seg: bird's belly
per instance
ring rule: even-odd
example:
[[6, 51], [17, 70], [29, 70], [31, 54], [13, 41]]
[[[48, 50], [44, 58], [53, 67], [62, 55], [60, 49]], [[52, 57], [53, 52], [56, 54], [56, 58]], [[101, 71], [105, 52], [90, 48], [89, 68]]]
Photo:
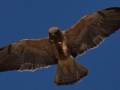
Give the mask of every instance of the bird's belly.
[[67, 56], [66, 56], [63, 54], [59, 54], [58, 56], [58, 60], [64, 60], [69, 57]]

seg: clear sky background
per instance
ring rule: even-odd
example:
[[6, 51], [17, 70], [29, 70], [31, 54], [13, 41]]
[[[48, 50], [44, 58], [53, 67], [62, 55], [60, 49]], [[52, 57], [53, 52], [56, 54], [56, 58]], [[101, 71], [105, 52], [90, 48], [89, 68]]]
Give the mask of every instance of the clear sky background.
[[[82, 17], [85, 15], [92, 13], [105, 8], [116, 6], [120, 6], [120, 0], [0, 0], [0, 47], [16, 42], [22, 39], [34, 39], [43, 38], [48, 36], [48, 29], [51, 27], [56, 26], [63, 30], [70, 28], [73, 25]], [[88, 51], [87, 53], [77, 58], [78, 61], [89, 70], [89, 75], [80, 82], [74, 85], [70, 86], [57, 87], [53, 82], [54, 82], [54, 78], [56, 71], [56, 65], [53, 66], [46, 69], [46, 68], [41, 69], [34, 72], [18, 72], [14, 71], [10, 72], [6, 72], [0, 73], [0, 90], [120, 90], [120, 36], [120, 31], [118, 31], [106, 40], [97, 48], [93, 50]]]

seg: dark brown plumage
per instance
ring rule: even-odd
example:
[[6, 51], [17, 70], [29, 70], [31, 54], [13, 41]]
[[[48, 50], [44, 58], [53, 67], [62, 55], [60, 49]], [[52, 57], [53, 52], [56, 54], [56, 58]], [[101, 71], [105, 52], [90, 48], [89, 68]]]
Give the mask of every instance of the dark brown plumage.
[[80, 64], [75, 60], [76, 57], [95, 47], [96, 47], [104, 40], [116, 31], [120, 29], [120, 8], [118, 7], [112, 7], [102, 10], [101, 10], [92, 14], [87, 15], [83, 17], [80, 21], [70, 28], [68, 30], [62, 31], [61, 32], [59, 28], [55, 27], [49, 29], [49, 37], [41, 39], [35, 40], [27, 40], [29, 39], [19, 41], [19, 42], [11, 44], [2, 48], [0, 48], [0, 72], [16, 70], [23, 71], [27, 70], [28, 71], [33, 71], [40, 68], [47, 67], [51, 65], [58, 64], [55, 79], [54, 81], [56, 85], [60, 86], [65, 85], [70, 85], [76, 83], [81, 80], [88, 75], [88, 70]]

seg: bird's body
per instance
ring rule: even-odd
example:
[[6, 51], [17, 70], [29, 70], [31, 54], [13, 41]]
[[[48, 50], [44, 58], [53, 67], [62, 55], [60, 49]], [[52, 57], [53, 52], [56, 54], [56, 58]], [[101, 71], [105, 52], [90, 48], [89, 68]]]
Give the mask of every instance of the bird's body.
[[58, 60], [58, 66], [57, 71], [54, 82], [55, 82], [55, 84], [59, 86], [60, 85], [68, 85], [73, 84], [79, 81], [84, 77], [88, 75], [88, 70], [78, 63], [71, 54], [70, 51], [70, 49], [67, 42], [66, 38], [63, 34], [59, 29], [60, 28], [54, 27], [52, 28], [50, 28], [49, 33], [49, 39], [54, 43], [52, 44], [55, 50], [55, 55]]
[[70, 85], [76, 83], [81, 80], [88, 75], [88, 70], [75, 60], [76, 57], [83, 54], [84, 53], [89, 50], [96, 47], [103, 41], [108, 37], [115, 32], [120, 29], [120, 8], [118, 7], [110, 7], [112, 8], [107, 8], [91, 14], [85, 16], [76, 24], [67, 30], [63, 31], [56, 27], [53, 27], [49, 29], [49, 37], [41, 39], [29, 40], [31, 39], [25, 39], [15, 43], [9, 45], [2, 48], [0, 48], [0, 72], [16, 70], [23, 71], [33, 71], [40, 68], [46, 67], [52, 65], [57, 64], [57, 69], [55, 79], [54, 81], [56, 85], [60, 86], [65, 85]]

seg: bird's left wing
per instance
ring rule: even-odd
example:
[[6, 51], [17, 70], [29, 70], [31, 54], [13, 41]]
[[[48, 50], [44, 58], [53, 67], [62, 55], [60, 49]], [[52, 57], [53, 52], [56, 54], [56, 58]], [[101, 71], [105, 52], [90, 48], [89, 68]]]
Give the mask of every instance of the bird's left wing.
[[57, 64], [58, 61], [57, 60], [55, 57], [54, 53], [54, 49], [51, 44], [51, 43], [48, 38], [43, 38], [45, 39], [31, 40], [22, 40], [16, 43], [14, 43], [10, 45], [6, 46], [2, 48], [0, 48], [0, 72], [7, 71], [16, 70], [23, 71], [27, 70], [25, 71], [33, 71], [40, 68], [49, 66], [55, 64]]
[[77, 23], [72, 27], [69, 29], [65, 31], [63, 31], [63, 35], [64, 34], [69, 45], [71, 49], [71, 53], [75, 58], [78, 55], [80, 55], [84, 53], [90, 49], [91, 49], [99, 45], [105, 38], [110, 36], [113, 33], [119, 29], [120, 29], [120, 8], [118, 7], [114, 7], [110, 8], [107, 8], [99, 11], [92, 14], [91, 14], [85, 16]]

